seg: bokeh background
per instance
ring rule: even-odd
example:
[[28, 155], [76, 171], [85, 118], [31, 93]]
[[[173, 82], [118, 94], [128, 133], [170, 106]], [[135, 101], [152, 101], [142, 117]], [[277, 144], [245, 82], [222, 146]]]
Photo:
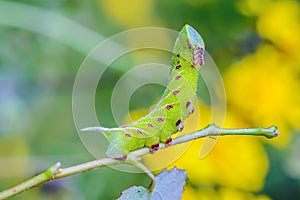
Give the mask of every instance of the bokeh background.
[[[179, 31], [184, 24], [188, 23], [200, 32], [206, 43], [206, 49], [213, 58], [222, 74], [226, 88], [227, 100], [227, 112], [224, 127], [278, 126], [281, 133], [280, 137], [270, 140], [248, 136], [240, 137], [221, 137], [214, 149], [204, 160], [199, 160], [198, 155], [202, 140], [194, 142], [189, 150], [178, 160], [167, 167], [176, 166], [187, 170], [189, 180], [184, 193], [183, 199], [300, 199], [300, 43], [300, 1], [243, 0], [239, 1], [203, 0], [183, 0], [179, 1], [163, 0], [113, 0], [81, 1], [77, 0], [49, 1], [23, 0], [25, 1], [0, 1], [0, 190], [5, 189], [43, 170], [58, 161], [62, 162], [65, 167], [94, 159], [82, 145], [75, 128], [72, 115], [72, 89], [76, 73], [87, 54], [100, 42], [106, 38], [125, 30], [138, 27], [153, 26], [163, 27]], [[150, 181], [146, 175], [125, 173], [108, 168], [101, 169], [50, 182], [11, 199], [112, 199], [118, 197], [122, 190], [133, 185], [147, 186]], [[123, 74], [114, 67], [104, 75], [97, 100], [96, 110], [105, 126], [115, 126], [110, 108], [110, 99], [114, 84]], [[164, 88], [155, 86], [142, 88], [134, 95], [131, 104], [131, 118], [137, 118], [143, 115], [159, 96]], [[200, 98], [201, 128], [210, 123], [210, 106]], [[124, 60], [122, 64], [128, 67], [132, 66], [141, 59], [135, 55]], [[198, 120], [191, 118], [185, 125], [187, 133], [190, 122]]]

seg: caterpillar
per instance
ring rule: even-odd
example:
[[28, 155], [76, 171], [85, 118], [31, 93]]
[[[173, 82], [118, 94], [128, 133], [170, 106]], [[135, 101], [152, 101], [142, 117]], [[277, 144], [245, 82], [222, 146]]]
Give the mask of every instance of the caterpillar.
[[185, 119], [194, 112], [194, 107], [197, 95], [196, 94], [197, 91], [198, 73], [199, 68], [204, 65], [204, 43], [198, 32], [189, 25], [185, 25], [179, 33], [175, 43], [172, 55], [170, 73], [166, 88], [161, 98], [154, 108], [149, 113], [149, 114], [132, 123], [115, 128], [107, 128], [99, 126], [83, 128], [82, 131], [94, 131], [102, 133], [110, 143], [105, 154], [109, 157], [114, 158], [126, 158], [129, 152], [145, 147], [149, 147], [154, 151], [158, 149], [160, 143], [164, 143], [167, 145], [171, 145], [172, 141], [171, 135], [179, 131], [183, 131]]

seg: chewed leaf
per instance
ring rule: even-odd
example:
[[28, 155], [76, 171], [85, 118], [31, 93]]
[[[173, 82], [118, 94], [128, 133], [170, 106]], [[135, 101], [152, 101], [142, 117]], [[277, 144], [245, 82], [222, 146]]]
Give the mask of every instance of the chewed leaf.
[[187, 178], [185, 170], [181, 170], [174, 167], [173, 169], [169, 170], [163, 170], [160, 174], [155, 177], [155, 181], [156, 183], [151, 193], [145, 188], [141, 186], [134, 186], [127, 189], [123, 191], [121, 197], [117, 199], [119, 200], [142, 200], [146, 199], [155, 200], [180, 200], [182, 196], [183, 192], [183, 188], [185, 184], [185, 181]]

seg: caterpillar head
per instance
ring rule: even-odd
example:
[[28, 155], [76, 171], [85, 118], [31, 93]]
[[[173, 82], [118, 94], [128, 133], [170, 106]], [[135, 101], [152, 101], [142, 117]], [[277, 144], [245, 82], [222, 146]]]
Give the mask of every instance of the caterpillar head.
[[174, 53], [173, 57], [173, 64], [177, 65], [174, 62], [177, 62], [178, 58], [187, 62], [194, 68], [198, 68], [204, 65], [204, 43], [202, 38], [199, 34], [195, 29], [188, 25], [185, 25], [179, 33], [179, 35], [175, 43], [175, 44], [173, 52]]

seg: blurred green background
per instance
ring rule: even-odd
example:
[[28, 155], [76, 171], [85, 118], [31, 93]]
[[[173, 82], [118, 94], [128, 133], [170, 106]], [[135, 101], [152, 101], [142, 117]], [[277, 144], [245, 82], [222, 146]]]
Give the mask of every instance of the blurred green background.
[[[239, 1], [227, 0], [183, 0], [179, 1], [163, 0], [106, 0], [90, 1], [68, 0], [60, 1], [56, 0], [48, 1], [26, 0], [22, 1], [0, 1], [0, 190], [7, 188], [43, 170], [58, 161], [68, 166], [94, 159], [83, 146], [77, 134], [72, 117], [72, 91], [76, 73], [85, 57], [98, 43], [115, 34], [132, 28], [152, 26], [163, 27], [179, 31], [186, 22], [200, 32], [206, 43], [206, 48], [216, 63], [223, 76], [226, 89], [228, 106], [225, 126], [238, 127], [277, 125], [281, 133], [280, 137], [271, 141], [251, 137], [221, 138], [213, 152], [207, 159], [197, 160], [199, 145], [173, 164], [187, 169], [190, 180], [184, 194], [184, 199], [300, 199], [300, 91], [300, 1], [243, 0]], [[92, 171], [48, 183], [21, 194], [11, 199], [112, 199], [118, 197], [122, 190], [132, 185], [148, 185], [151, 180], [144, 174], [128, 174], [107, 168]], [[106, 126], [114, 126], [110, 105], [110, 98], [115, 83], [123, 74], [117, 70], [111, 70], [104, 75], [101, 91], [96, 107], [98, 113]], [[142, 113], [142, 109], [151, 105], [164, 88], [153, 90], [153, 96], [134, 95], [133, 115], [137, 116]], [[123, 64], [129, 67], [139, 59], [135, 56], [127, 59]], [[203, 116], [207, 115], [203, 104]]]

